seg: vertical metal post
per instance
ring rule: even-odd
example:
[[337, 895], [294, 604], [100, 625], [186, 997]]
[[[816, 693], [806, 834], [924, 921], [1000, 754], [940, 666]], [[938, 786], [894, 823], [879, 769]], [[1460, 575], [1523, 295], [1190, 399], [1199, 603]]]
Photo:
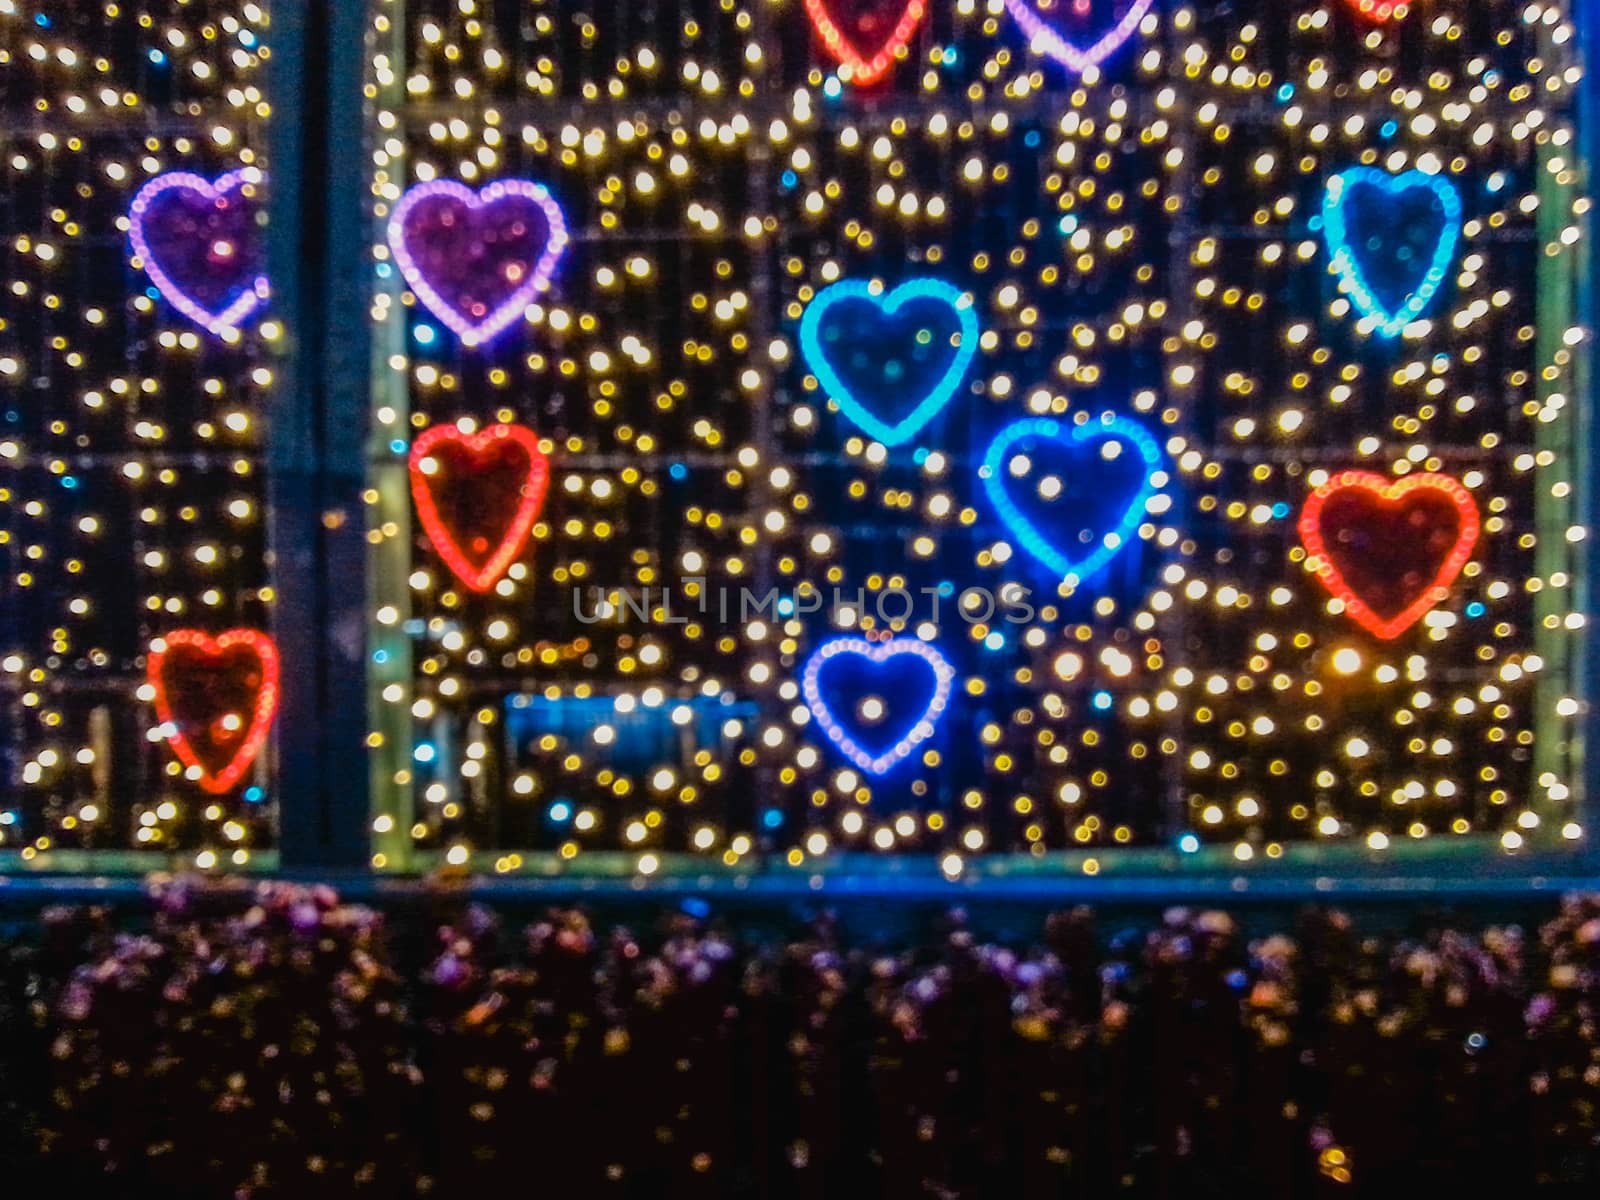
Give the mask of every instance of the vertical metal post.
[[[1534, 597], [1535, 645], [1543, 664], [1535, 686], [1534, 792], [1530, 800], [1550, 821], [1562, 821], [1564, 807], [1547, 802], [1547, 783], [1559, 779], [1576, 786], [1578, 726], [1557, 713], [1557, 705], [1564, 697], [1581, 694], [1581, 680], [1574, 676], [1581, 658], [1575, 654], [1563, 620], [1581, 599], [1580, 581], [1572, 571], [1574, 552], [1567, 540], [1567, 530], [1577, 519], [1576, 488], [1580, 486], [1583, 430], [1577, 407], [1580, 400], [1578, 366], [1580, 348], [1566, 345], [1565, 337], [1574, 320], [1576, 256], [1560, 242], [1561, 232], [1571, 222], [1577, 187], [1572, 146], [1557, 145], [1552, 135], [1559, 119], [1539, 131], [1535, 184], [1539, 200], [1536, 228], [1536, 296], [1535, 393], [1542, 417], [1536, 420], [1535, 447], [1542, 463], [1550, 455], [1549, 468], [1535, 475], [1536, 576], [1545, 584]], [[1547, 75], [1557, 71], [1567, 52], [1553, 41], [1549, 26], [1541, 25], [1538, 40]], [[1564, 402], [1567, 406], [1552, 420], [1541, 419], [1551, 404]], [[1548, 475], [1573, 486], [1558, 494], [1544, 478]], [[1551, 581], [1565, 575], [1571, 582], [1555, 587]]]
[[365, 754], [364, 522], [361, 501], [367, 384], [363, 188], [362, 5], [336, 0], [279, 0], [273, 6], [268, 65], [272, 115], [268, 124], [269, 266], [275, 315], [284, 327], [269, 442], [269, 562], [275, 594], [273, 629], [284, 665], [280, 708], [278, 782], [281, 861], [286, 869], [360, 866], [366, 860], [367, 790]]
[[[401, 872], [412, 866], [414, 805], [413, 763], [414, 731], [410, 702], [414, 681], [413, 645], [406, 627], [411, 618], [411, 509], [407, 449], [411, 436], [406, 314], [401, 302], [403, 283], [390, 263], [380, 282], [387, 305], [385, 319], [375, 329], [370, 348], [370, 407], [367, 580], [370, 598], [367, 634], [371, 656], [366, 703], [371, 732], [369, 739], [373, 867]], [[372, 99], [389, 142], [374, 158], [374, 190], [403, 189], [407, 181], [407, 127], [404, 117], [406, 60], [405, 3], [383, 0], [373, 9], [373, 50], [383, 67], [373, 70]], [[363, 218], [371, 203], [375, 220], [386, 220], [390, 206], [385, 198], [363, 197]]]
[[1592, 200], [1596, 163], [1600, 163], [1600, 0], [1576, 0], [1572, 14], [1578, 37], [1578, 61], [1583, 73], [1577, 108], [1577, 146], [1579, 186], [1590, 199], [1580, 222], [1581, 235], [1575, 263], [1578, 319], [1586, 339], [1575, 348], [1574, 374], [1569, 395], [1576, 408], [1574, 441], [1581, 459], [1573, 481], [1577, 496], [1576, 514], [1590, 536], [1576, 547], [1574, 607], [1589, 619], [1576, 663], [1584, 716], [1573, 733], [1590, 869], [1600, 871], [1600, 735], [1600, 641], [1594, 630], [1596, 600], [1600, 597], [1600, 556], [1590, 548], [1600, 530], [1600, 486], [1592, 475], [1600, 461], [1600, 407], [1592, 391], [1592, 347], [1597, 321], [1594, 241], [1600, 230]]
[[[1197, 242], [1192, 206], [1183, 202], [1171, 213], [1167, 237], [1165, 274], [1168, 309], [1162, 321], [1168, 336], [1177, 335], [1184, 323], [1181, 307], [1171, 299], [1195, 295], [1191, 249]], [[1162, 839], [1170, 846], [1190, 831], [1191, 819], [1185, 773], [1186, 755], [1176, 753], [1162, 755]], [[1181, 150], [1181, 159], [1173, 173], [1170, 196], [1187, 197], [1194, 193], [1194, 164], [1198, 158], [1195, 142], [1195, 126], [1186, 113], [1174, 122], [1174, 146]], [[1181, 647], [1191, 633], [1190, 607], [1180, 603], [1171, 610], [1177, 621], [1169, 641]], [[1185, 715], [1177, 705], [1163, 721], [1162, 734], [1182, 746]], [[1177, 31], [1170, 22], [1163, 22], [1164, 52], [1176, 59], [1182, 52]], [[1199, 406], [1191, 402], [1187, 407], [1190, 424], [1182, 431], [1192, 437]], [[1168, 408], [1168, 392], [1158, 387], [1158, 408]]]
[[[761, 366], [758, 386], [749, 393], [752, 415], [750, 439], [760, 456], [760, 464], [752, 473], [748, 491], [750, 511], [757, 526], [779, 501], [772, 484], [772, 472], [781, 458], [776, 412], [777, 366], [769, 360]], [[751, 315], [749, 334], [755, 354], [765, 356], [783, 320], [774, 316], [773, 306], [781, 302], [779, 230], [764, 230], [749, 242]], [[747, 152], [752, 208], [764, 219], [775, 212], [774, 163], [770, 126], [758, 123]], [[772, 1], [751, 7], [755, 23], [755, 44], [762, 48], [761, 83], [775, 88], [783, 73], [783, 42], [775, 27]], [[762, 538], [757, 542], [753, 579], [756, 595], [765, 597], [779, 584], [772, 542]], [[764, 760], [756, 766], [755, 781], [759, 796], [780, 795], [778, 771]], [[782, 706], [770, 691], [761, 706], [760, 721], [783, 727]], [[769, 857], [758, 839], [754, 861], [765, 866]], [[781, 662], [774, 658], [773, 669], [782, 671]], [[750, 811], [756, 817], [759, 805]], [[773, 621], [781, 629], [781, 618]]]

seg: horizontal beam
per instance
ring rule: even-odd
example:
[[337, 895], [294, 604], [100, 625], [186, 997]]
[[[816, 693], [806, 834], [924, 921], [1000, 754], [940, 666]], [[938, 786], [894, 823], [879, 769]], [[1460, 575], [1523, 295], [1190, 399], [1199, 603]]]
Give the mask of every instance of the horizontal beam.
[[[947, 881], [936, 877], [885, 875], [683, 875], [649, 880], [576, 876], [549, 878], [475, 878], [456, 881], [388, 878], [365, 873], [289, 876], [290, 881], [328, 885], [349, 901], [421, 901], [444, 894], [456, 899], [506, 903], [677, 902], [693, 898], [750, 906], [859, 901], [911, 905], [1036, 904], [1143, 905], [1404, 904], [1548, 901], [1570, 893], [1600, 890], [1600, 877], [1571, 873], [1566, 874], [1477, 877], [1464, 873], [1419, 876], [1305, 877], [1275, 875], [1134, 877], [1123, 878], [1047, 877]], [[64, 904], [134, 903], [143, 900], [147, 885], [137, 876], [74, 875], [0, 876], [0, 910]], [[248, 881], [232, 876], [242, 903], [250, 894]]]

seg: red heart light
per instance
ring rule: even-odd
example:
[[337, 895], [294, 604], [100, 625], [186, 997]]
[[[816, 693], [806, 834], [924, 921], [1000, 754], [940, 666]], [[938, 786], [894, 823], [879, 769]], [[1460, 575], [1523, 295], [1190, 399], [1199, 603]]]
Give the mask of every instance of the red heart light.
[[1299, 532], [1308, 555], [1307, 566], [1344, 606], [1346, 614], [1380, 639], [1394, 639], [1447, 597], [1449, 588], [1470, 557], [1480, 532], [1480, 517], [1472, 496], [1456, 479], [1440, 474], [1418, 474], [1394, 480], [1365, 471], [1344, 471], [1317, 488], [1307, 500], [1299, 522]]
[[260, 753], [277, 710], [279, 691], [279, 658], [271, 637], [254, 629], [232, 629], [214, 637], [198, 630], [185, 629], [170, 632], [152, 644], [147, 669], [157, 715], [168, 731], [167, 738], [178, 760], [189, 769], [190, 777], [204, 792], [224, 794], [236, 785]]
[[489, 592], [518, 556], [544, 506], [548, 483], [548, 461], [533, 430], [519, 424], [496, 424], [471, 434], [454, 425], [435, 426], [415, 440], [410, 455], [411, 488], [419, 517], [427, 537], [458, 579], [472, 592]]
[[843, 66], [850, 82], [859, 86], [871, 85], [887, 73], [913, 36], [926, 11], [925, 0], [907, 0], [898, 20], [881, 41], [878, 48], [868, 57], [844, 31], [836, 20], [828, 0], [805, 0], [806, 12], [829, 54]]
[[1377, 22], [1384, 22], [1403, 19], [1409, 11], [1409, 4], [1404, 0], [1347, 0], [1348, 4], [1361, 16]]

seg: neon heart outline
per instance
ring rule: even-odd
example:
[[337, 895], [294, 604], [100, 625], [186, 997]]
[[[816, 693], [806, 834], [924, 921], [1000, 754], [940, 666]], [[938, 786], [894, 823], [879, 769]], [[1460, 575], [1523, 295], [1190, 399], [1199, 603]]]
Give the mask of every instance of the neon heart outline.
[[[1347, 470], [1322, 484], [1308, 497], [1297, 526], [1307, 556], [1305, 564], [1334, 597], [1343, 603], [1345, 614], [1381, 640], [1393, 640], [1448, 597], [1450, 587], [1470, 559], [1481, 530], [1480, 514], [1470, 492], [1453, 477], [1437, 473], [1412, 474], [1395, 480], [1367, 471]], [[1321, 528], [1321, 513], [1330, 496], [1349, 488], [1358, 488], [1375, 493], [1382, 504], [1391, 505], [1401, 501], [1409, 492], [1421, 489], [1442, 491], [1455, 505], [1462, 519], [1456, 543], [1431, 582], [1408, 607], [1387, 620], [1371, 609], [1349, 585], [1329, 554]]]
[[1118, 49], [1129, 39], [1155, 0], [1135, 0], [1119, 22], [1087, 48], [1081, 50], [1045, 20], [1033, 6], [1031, 0], [1005, 0], [1006, 7], [1029, 41], [1031, 50], [1047, 54], [1076, 74], [1081, 75], [1091, 67], [1097, 66]]
[[[453, 423], [433, 427], [418, 437], [412, 445], [408, 464], [412, 494], [423, 530], [434, 548], [460, 582], [471, 591], [482, 594], [489, 591], [521, 553], [532, 528], [542, 512], [548, 490], [549, 476], [548, 458], [540, 448], [537, 433], [523, 425], [512, 424], [491, 425], [469, 434]], [[496, 440], [506, 438], [516, 442], [528, 454], [529, 466], [521, 500], [498, 546], [481, 567], [475, 568], [443, 520], [433, 493], [425, 463], [435, 446], [446, 441], [464, 446], [475, 457]]]
[[[929, 643], [907, 638], [878, 642], [841, 635], [823, 643], [813, 652], [802, 672], [801, 690], [807, 706], [830, 739], [857, 767], [871, 775], [881, 776], [911, 754], [913, 750], [933, 736], [938, 722], [948, 705], [955, 670], [939, 651]], [[894, 657], [909, 654], [922, 658], [935, 672], [935, 687], [924, 712], [909, 731], [887, 751], [874, 756], [852, 737], [837, 719], [820, 692], [820, 672], [830, 659], [843, 654], [853, 654], [879, 665]]]
[[[1322, 209], [1323, 233], [1332, 257], [1331, 268], [1339, 277], [1342, 289], [1362, 316], [1376, 321], [1377, 332], [1390, 340], [1421, 315], [1441, 286], [1457, 248], [1462, 230], [1462, 204], [1458, 190], [1449, 180], [1414, 169], [1395, 175], [1372, 167], [1356, 165], [1328, 179]], [[1370, 288], [1354, 254], [1343, 212], [1350, 190], [1356, 185], [1371, 186], [1393, 196], [1420, 186], [1428, 188], [1439, 201], [1446, 217], [1429, 268], [1417, 287], [1394, 313], [1385, 308]]]
[[135, 257], [164, 298], [182, 314], [214, 336], [224, 339], [267, 300], [270, 294], [268, 276], [259, 273], [230, 304], [218, 313], [208, 309], [191, 296], [163, 269], [152, 251], [145, 233], [145, 214], [158, 196], [173, 190], [192, 190], [213, 201], [243, 187], [260, 185], [265, 178], [257, 168], [245, 168], [220, 175], [213, 181], [191, 172], [177, 171], [160, 174], [147, 181], [135, 195], [129, 210], [129, 237]]
[[[806, 361], [828, 395], [852, 423], [879, 442], [890, 446], [902, 444], [920, 431], [949, 403], [962, 383], [977, 351], [980, 331], [973, 303], [960, 289], [940, 279], [921, 277], [907, 281], [885, 294], [873, 284], [855, 280], [841, 280], [818, 293], [806, 307], [800, 323], [801, 348]], [[940, 380], [909, 414], [891, 426], [872, 413], [852, 392], [828, 360], [820, 339], [820, 324], [827, 311], [840, 303], [855, 300], [867, 301], [887, 316], [893, 316], [907, 303], [921, 298], [944, 301], [958, 316], [960, 344]]]
[[[1052, 418], [1026, 418], [1005, 426], [989, 445], [979, 472], [987, 497], [1008, 530], [1028, 553], [1066, 580], [1076, 584], [1094, 575], [1128, 544], [1138, 526], [1148, 504], [1165, 481], [1161, 448], [1153, 435], [1138, 422], [1106, 412], [1096, 421], [1068, 426]], [[1145, 476], [1115, 528], [1102, 536], [1096, 549], [1083, 559], [1075, 560], [1059, 549], [1015, 503], [1004, 488], [1006, 460], [1011, 447], [1029, 437], [1079, 445], [1116, 438], [1133, 444], [1145, 464]]]
[[[453, 180], [434, 180], [412, 186], [396, 205], [387, 229], [387, 240], [405, 281], [426, 308], [453, 330], [466, 347], [484, 346], [513, 323], [523, 313], [532, 300], [547, 289], [570, 240], [563, 212], [544, 185], [525, 179], [513, 178], [494, 181], [475, 191]], [[475, 211], [512, 195], [533, 201], [543, 213], [548, 231], [546, 243], [528, 278], [478, 322], [462, 315], [429, 283], [406, 244], [405, 219], [419, 202], [446, 194]]]
[[865, 58], [834, 20], [827, 0], [805, 0], [805, 8], [814, 28], [830, 55], [841, 64], [840, 77], [856, 86], [867, 86], [876, 82], [888, 72], [902, 52], [907, 48], [926, 11], [925, 0], [909, 0], [896, 26], [882, 46], [869, 60]]
[[[166, 739], [177, 758], [189, 771], [200, 772], [191, 780], [209, 794], [220, 795], [232, 790], [257, 757], [267, 737], [278, 707], [280, 668], [276, 644], [270, 636], [253, 628], [230, 629], [214, 637], [196, 629], [179, 629], [166, 634], [152, 642], [147, 662], [147, 677], [154, 691], [153, 703], [162, 726], [171, 730]], [[168, 654], [174, 646], [189, 646], [215, 659], [236, 645], [243, 645], [254, 651], [261, 665], [262, 676], [249, 726], [229, 762], [215, 774], [202, 762], [176, 720], [167, 683], [163, 674]]]

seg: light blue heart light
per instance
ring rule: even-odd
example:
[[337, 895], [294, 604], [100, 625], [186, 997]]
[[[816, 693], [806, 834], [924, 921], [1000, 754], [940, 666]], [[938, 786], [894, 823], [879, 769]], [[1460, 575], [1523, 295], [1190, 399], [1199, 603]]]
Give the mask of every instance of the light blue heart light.
[[[845, 279], [819, 292], [804, 311], [800, 326], [801, 349], [807, 363], [820, 382], [825, 393], [837, 404], [843, 414], [864, 432], [885, 445], [900, 445], [920, 431], [955, 395], [976, 353], [980, 327], [971, 302], [957, 287], [938, 279], [923, 277], [907, 281], [886, 294], [865, 282]], [[892, 426], [875, 415], [856, 397], [831, 364], [820, 339], [821, 323], [828, 310], [842, 302], [864, 300], [891, 317], [908, 303], [921, 299], [941, 300], [955, 312], [960, 328], [957, 352], [938, 382], [910, 413]]]
[[[1002, 429], [987, 449], [979, 474], [990, 503], [1022, 548], [1066, 580], [1076, 583], [1093, 575], [1105, 566], [1134, 536], [1151, 498], [1164, 481], [1163, 458], [1158, 442], [1140, 423], [1106, 412], [1098, 420], [1071, 425], [1049, 418], [1021, 419]], [[1131, 444], [1144, 464], [1144, 477], [1115, 528], [1102, 536], [1088, 556], [1076, 560], [1061, 549], [1014, 503], [1005, 486], [1006, 466], [1013, 446], [1031, 437], [1074, 446], [1115, 439]]]
[[[1452, 262], [1462, 231], [1462, 204], [1457, 188], [1445, 178], [1413, 169], [1396, 175], [1371, 167], [1357, 165], [1334, 176], [1327, 183], [1322, 211], [1324, 234], [1332, 256], [1332, 264], [1355, 308], [1364, 316], [1374, 319], [1378, 333], [1387, 338], [1394, 338], [1422, 313], [1439, 289]], [[1390, 312], [1376, 296], [1365, 277], [1350, 241], [1343, 209], [1355, 185], [1371, 186], [1393, 197], [1416, 187], [1427, 187], [1439, 201], [1445, 218], [1429, 267], [1416, 290], [1408, 294], [1400, 309]]]

